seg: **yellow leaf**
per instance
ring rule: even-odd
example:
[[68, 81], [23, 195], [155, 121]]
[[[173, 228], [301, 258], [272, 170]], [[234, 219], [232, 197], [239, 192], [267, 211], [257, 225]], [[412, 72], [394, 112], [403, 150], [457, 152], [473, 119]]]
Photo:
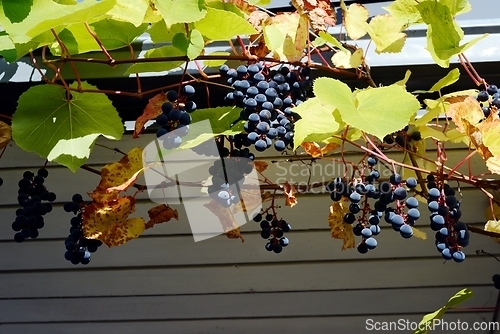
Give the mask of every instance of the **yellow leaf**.
[[452, 103], [447, 111], [447, 116], [451, 117], [457, 128], [460, 132], [464, 133], [466, 132], [466, 128], [464, 124], [465, 119], [470, 125], [474, 126], [478, 124], [484, 118], [484, 114], [478, 101], [474, 98], [469, 96], [465, 98], [462, 102]]
[[496, 220], [489, 220], [485, 225], [484, 230], [487, 231], [491, 232], [498, 233], [500, 234], [500, 221]]
[[307, 44], [308, 31], [308, 23], [307, 18], [296, 13], [281, 13], [272, 18], [272, 25], [280, 31], [284, 36], [284, 40], [283, 45], [278, 48], [274, 51], [275, 57], [279, 58], [282, 61], [300, 61], [303, 57], [304, 50]]
[[342, 50], [337, 52], [332, 56], [331, 61], [336, 67], [348, 69], [353, 68], [357, 68], [362, 64], [364, 56], [362, 49], [358, 49], [353, 53], [347, 50]]
[[117, 162], [108, 164], [101, 169], [101, 181], [95, 190], [91, 193], [88, 194], [93, 200], [98, 202], [107, 201], [118, 198], [119, 189], [107, 192], [108, 188], [119, 186], [127, 183], [138, 171], [142, 170], [143, 166], [142, 155], [144, 149], [138, 147], [131, 150], [128, 154], [124, 156]]
[[404, 25], [389, 14], [385, 14], [383, 15], [378, 15], [371, 19], [369, 24], [365, 23], [365, 27], [376, 46], [376, 53], [397, 53], [401, 51], [406, 41], [406, 34], [401, 31], [406, 27]]
[[426, 240], [427, 238], [427, 236], [425, 232], [423, 232], [412, 226], [413, 233], [413, 237], [415, 237], [422, 240]]
[[367, 34], [366, 26], [366, 22], [369, 16], [368, 10], [363, 6], [359, 4], [355, 3], [351, 4], [348, 9], [343, 0], [341, 0], [340, 4], [343, 11], [345, 27], [350, 38], [356, 40], [362, 37]]
[[334, 142], [328, 143], [323, 147], [321, 148], [319, 144], [315, 142], [304, 142], [300, 145], [304, 148], [304, 151], [312, 157], [315, 158], [321, 157], [330, 152], [340, 147], [340, 144]]
[[[222, 65], [228, 61], [223, 59], [218, 60], [214, 59], [212, 60], [204, 60], [203, 62], [205, 66], [210, 67], [218, 67]], [[228, 56], [231, 54], [228, 52], [220, 51], [216, 51], [218, 52], [214, 52], [207, 55], [212, 56], [221, 56], [223, 57]]]
[[109, 247], [121, 245], [130, 240], [138, 237], [145, 229], [145, 222], [143, 218], [128, 218], [129, 215], [135, 211], [135, 198], [131, 196], [126, 196], [117, 199], [99, 203], [93, 202], [85, 206], [83, 213], [82, 229], [86, 238], [100, 240]]
[[331, 229], [331, 234], [334, 239], [342, 239], [343, 243], [342, 250], [344, 250], [355, 247], [355, 239], [352, 225], [348, 224], [344, 222], [343, 218], [345, 214], [349, 212], [349, 201], [346, 197], [342, 197], [342, 200], [337, 202], [333, 202], [330, 208], [330, 213], [328, 217], [328, 222]]
[[11, 127], [7, 124], [1, 121], [0, 122], [0, 149], [2, 149], [6, 147], [9, 143], [12, 137], [11, 132]]

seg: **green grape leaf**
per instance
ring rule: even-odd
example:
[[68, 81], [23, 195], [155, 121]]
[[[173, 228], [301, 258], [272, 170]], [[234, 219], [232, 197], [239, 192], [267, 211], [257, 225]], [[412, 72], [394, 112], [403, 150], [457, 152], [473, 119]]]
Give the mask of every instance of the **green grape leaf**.
[[454, 16], [462, 14], [470, 11], [472, 8], [468, 0], [439, 0], [439, 2], [445, 5], [449, 8], [452, 15]]
[[74, 173], [78, 167], [85, 163], [85, 162], [89, 157], [95, 141], [100, 135], [99, 133], [96, 134], [90, 134], [85, 136], [66, 140], [66, 139], [59, 140], [57, 143], [47, 156], [47, 160], [57, 162], [61, 165], [68, 166]]
[[[88, 149], [87, 145], [90, 137], [85, 136], [96, 134], [101, 134], [110, 139], [119, 140], [123, 133], [123, 123], [111, 102], [104, 94], [96, 94], [71, 92], [72, 98], [68, 102], [66, 94], [66, 90], [58, 86], [50, 85], [39, 85], [30, 88], [20, 96], [18, 103], [18, 107], [13, 116], [12, 125], [12, 135], [17, 145], [26, 151], [36, 153], [43, 157], [47, 157], [52, 153], [51, 157], [65, 155], [57, 162], [62, 163], [73, 171], [80, 167], [84, 160], [79, 158], [87, 155]], [[82, 88], [87, 89], [98, 89], [94, 86], [82, 81]], [[56, 151], [52, 152], [61, 140], [72, 140], [69, 145], [65, 142], [59, 145]], [[65, 156], [75, 156], [75, 160], [71, 161]], [[73, 83], [71, 87], [76, 88], [77, 84]], [[75, 138], [86, 138], [79, 140]]]
[[[330, 78], [323, 77], [315, 80], [313, 86], [314, 95], [320, 100], [323, 104], [331, 106], [332, 111], [336, 109], [341, 110], [351, 110], [355, 112], [355, 101], [351, 89], [344, 83], [338, 80]], [[332, 94], [333, 91], [336, 94]]]
[[[134, 64], [127, 69], [125, 73], [130, 74], [148, 72], [159, 72], [171, 70], [178, 67], [185, 62], [183, 59], [179, 61], [167, 61], [163, 62], [141, 63]], [[147, 58], [166, 57], [185, 56], [186, 54], [182, 51], [171, 45], [169, 45], [147, 51], [144, 57]]]
[[131, 23], [114, 20], [101, 20], [91, 25], [101, 42], [107, 50], [111, 50], [118, 49], [131, 44], [134, 40], [145, 32], [148, 25], [144, 24], [137, 26]]
[[406, 34], [402, 32], [404, 28], [403, 24], [392, 16], [387, 14], [383, 15], [378, 15], [373, 18], [372, 19], [369, 24], [365, 23], [366, 29], [376, 46], [376, 53], [396, 53], [401, 52], [406, 40]]
[[76, 5], [78, 2], [78, 0], [53, 0], [54, 2], [64, 5]]
[[434, 321], [441, 318], [448, 309], [456, 306], [464, 302], [469, 299], [473, 296], [472, 290], [466, 288], [461, 290], [451, 297], [445, 305], [437, 310], [424, 316], [420, 322], [417, 330], [415, 330], [413, 334], [424, 334], [428, 333], [428, 329], [433, 326], [432, 325]]
[[209, 2], [207, 2], [207, 6], [211, 8], [228, 11], [233, 13], [245, 19], [245, 15], [235, 4], [218, 0], [209, 0]]
[[[221, 10], [208, 7], [206, 16], [202, 19], [194, 23], [195, 28], [199, 30], [202, 34], [202, 35], [211, 40], [228, 40], [237, 35], [250, 35], [258, 33], [253, 26], [248, 21], [234, 13], [229, 11]], [[214, 22], [218, 22], [215, 25]]]
[[411, 71], [409, 70], [408, 69], [405, 73], [405, 75], [403, 79], [396, 82], [395, 84], [397, 84], [401, 86], [406, 86], [406, 84], [408, 81], [411, 75]]
[[269, 50], [273, 51], [277, 50], [281, 47], [282, 47], [285, 41], [285, 36], [281, 31], [280, 29], [275, 26], [271, 25], [268, 25], [264, 26], [263, 31], [265, 43]]
[[[88, 32], [84, 24], [74, 24], [62, 30], [58, 35], [59, 39], [63, 42], [67, 49], [70, 54], [78, 54], [99, 50], [101, 49], [95, 40]], [[61, 49], [59, 43], [55, 40], [50, 47], [51, 53], [55, 55], [61, 55]]]
[[434, 92], [439, 91], [443, 88], [448, 86], [454, 83], [459, 80], [460, 75], [460, 71], [458, 68], [454, 68], [456, 69], [451, 70], [446, 76], [441, 79], [435, 84], [430, 88], [429, 92]]
[[34, 0], [33, 5], [29, 14], [22, 22], [12, 24], [1, 12], [0, 15], [0, 23], [5, 30], [9, 35], [14, 43], [27, 43], [40, 34], [60, 26], [64, 26], [93, 20], [97, 17], [106, 14], [115, 4], [115, 0], [99, 1], [101, 2], [91, 1], [84, 1], [74, 5], [65, 5], [56, 3], [51, 0]]
[[192, 29], [189, 34], [189, 40], [184, 33], [179, 33], [174, 36], [172, 40], [172, 45], [178, 49], [186, 54], [191, 61], [200, 55], [204, 48], [204, 41], [203, 37], [200, 32], [196, 29]]
[[428, 26], [426, 35], [427, 39], [427, 48], [433, 58], [441, 67], [449, 67], [449, 59], [453, 56], [465, 51], [479, 40], [487, 36], [487, 34], [478, 37], [460, 46], [460, 42], [464, 35], [463, 31], [454, 19], [450, 11], [449, 7], [441, 3], [434, 1], [425, 1], [418, 4], [416, 7], [421, 14], [423, 20]]
[[[180, 23], [172, 25], [171, 27], [167, 29], [165, 21], [161, 20], [153, 24], [147, 32], [150, 36], [150, 37], [154, 44], [171, 42], [174, 36], [179, 33], [186, 33], [186, 28], [184, 23]], [[191, 23], [187, 26], [190, 30], [193, 28]]]
[[30, 14], [31, 8], [33, 4], [33, 0], [17, 0], [13, 1], [3, 1], [2, 3], [3, 11], [6, 17], [13, 23], [18, 23], [22, 21]]
[[[167, 27], [171, 27], [173, 24], [180, 23], [191, 23], [203, 19], [207, 13], [204, 0], [155, 0], [154, 3], [157, 9], [162, 15]], [[214, 21], [211, 23], [218, 22], [213, 26], [217, 26], [221, 22]]]
[[419, 11], [416, 7], [418, 2], [414, 0], [395, 0], [388, 6], [383, 8], [389, 12], [392, 16], [403, 24], [407, 26], [412, 24], [419, 23], [423, 22], [421, 15]]
[[[199, 122], [205, 120], [209, 120], [211, 124], [212, 130], [215, 133], [222, 133], [228, 130], [235, 128], [230, 126], [234, 124], [239, 123], [240, 119], [240, 115], [241, 109], [234, 107], [228, 107], [219, 107], [213, 108], [199, 109], [195, 112], [191, 114], [192, 118], [192, 123]], [[237, 128], [240, 129], [241, 132], [241, 128]]]
[[425, 99], [424, 102], [427, 106], [427, 111], [423, 116], [418, 119], [410, 121], [410, 124], [417, 126], [425, 126], [431, 121], [437, 117], [441, 114], [446, 114], [447, 109], [451, 105], [447, 102], [445, 102], [443, 96], [437, 100]]
[[301, 119], [296, 122], [294, 128], [294, 151], [304, 142], [320, 142], [330, 137], [337, 132], [339, 128], [339, 124], [333, 115], [334, 108], [330, 105], [322, 103], [320, 99], [315, 97], [316, 98], [310, 98], [306, 101], [298, 106], [293, 108], [293, 111], [297, 113], [301, 116]]
[[4, 31], [0, 36], [0, 55], [5, 58], [6, 61], [9, 62], [15, 61], [17, 57], [17, 53], [14, 44], [9, 37]]
[[111, 16], [115, 20], [127, 22], [132, 23], [134, 26], [138, 27], [144, 22], [144, 18], [149, 6], [149, 0], [116, 0], [116, 4], [107, 14]]
[[[213, 59], [215, 60], [204, 60], [203, 62], [205, 66], [210, 67], [218, 67], [222, 65], [228, 61], [224, 59], [217, 60]], [[231, 54], [228, 52], [222, 51], [218, 51], [210, 54], [208, 55], [213, 56], [221, 56], [223, 57], [228, 56]]]
[[[342, 51], [348, 51], [335, 37], [331, 35], [326, 32], [322, 31], [319, 32], [319, 38], [317, 39], [323, 39], [326, 43], [330, 43], [333, 46], [338, 48]], [[321, 43], [320, 45], [316, 45], [314, 46], [319, 46], [325, 43]]]
[[271, 0], [248, 0], [248, 2], [250, 5], [261, 6], [266, 6], [270, 4], [271, 2]]

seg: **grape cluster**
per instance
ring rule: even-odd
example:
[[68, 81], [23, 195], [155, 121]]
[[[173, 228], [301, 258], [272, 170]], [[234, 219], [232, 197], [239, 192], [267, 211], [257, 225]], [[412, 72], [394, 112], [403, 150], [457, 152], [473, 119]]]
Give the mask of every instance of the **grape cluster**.
[[480, 91], [476, 98], [478, 102], [480, 102], [481, 107], [485, 118], [489, 116], [492, 112], [497, 113], [500, 107], [500, 92], [496, 85], [490, 85], [484, 90]]
[[254, 159], [254, 155], [250, 153], [248, 147], [240, 150], [234, 149], [225, 156], [221, 156], [221, 160], [216, 160], [209, 169], [209, 173], [212, 177], [212, 184], [208, 188], [209, 195], [214, 198], [224, 207], [229, 208], [231, 205], [239, 203], [239, 188], [244, 181], [245, 175], [251, 173], [253, 169], [253, 164], [250, 162]]
[[261, 237], [268, 240], [264, 247], [268, 251], [272, 251], [276, 253], [282, 252], [283, 248], [289, 245], [289, 240], [286, 236], [285, 238], [283, 233], [291, 231], [291, 226], [285, 220], [281, 219], [277, 219], [276, 215], [268, 214], [264, 217], [262, 213], [258, 213], [253, 217], [253, 221], [260, 223], [261, 231]]
[[18, 203], [23, 207], [16, 210], [16, 216], [15, 220], [12, 224], [12, 229], [16, 232], [13, 239], [17, 242], [21, 242], [29, 238], [33, 239], [39, 237], [39, 229], [44, 228], [44, 215], [52, 211], [52, 205], [44, 201], [53, 202], [56, 198], [56, 194], [48, 191], [44, 184], [45, 180], [48, 176], [48, 172], [44, 167], [38, 170], [36, 175], [30, 171], [25, 171], [22, 178], [18, 183], [19, 188], [18, 193]]
[[435, 238], [435, 243], [438, 250], [442, 255], [445, 260], [453, 260], [456, 262], [463, 262], [465, 259], [465, 253], [461, 250], [468, 245], [470, 236], [466, 224], [458, 221], [461, 217], [460, 203], [455, 196], [455, 191], [448, 184], [441, 182], [437, 182], [432, 174], [427, 177], [428, 183], [428, 208], [430, 212], [430, 226], [433, 231], [436, 231]]
[[[182, 138], [189, 133], [189, 125], [192, 120], [190, 113], [194, 112], [196, 109], [196, 102], [187, 100], [195, 95], [195, 90], [193, 86], [189, 85], [183, 86], [180, 94], [173, 90], [168, 91], [166, 95], [168, 101], [161, 106], [162, 112], [156, 119], [156, 123], [161, 127], [157, 130], [156, 137], [163, 139], [163, 147], [166, 149], [171, 149], [179, 147], [182, 142]], [[173, 133], [170, 133], [175, 130], [178, 130]]]
[[82, 217], [82, 209], [85, 204], [81, 195], [75, 193], [72, 197], [72, 202], [65, 203], [63, 208], [67, 212], [72, 212], [76, 215], [70, 219], [71, 224], [70, 233], [65, 240], [66, 251], [64, 255], [65, 259], [75, 265], [80, 263], [85, 265], [90, 263], [91, 257], [91, 253], [98, 251], [96, 250], [103, 244], [100, 240], [84, 238], [82, 227], [83, 218]]
[[311, 69], [307, 67], [292, 70], [288, 67], [284, 66], [277, 70], [272, 70], [261, 63], [247, 65], [240, 65], [235, 70], [224, 64], [220, 68], [221, 75], [227, 77], [227, 82], [235, 89], [226, 95], [225, 100], [226, 104], [239, 106], [243, 108], [239, 118], [246, 121], [244, 127], [245, 133], [233, 138], [238, 147], [254, 145], [257, 151], [261, 152], [272, 146], [274, 141], [274, 148], [278, 151], [284, 151], [288, 145], [293, 146], [294, 130], [294, 122], [301, 118], [291, 109], [306, 100], [313, 83], [310, 79]]
[[[343, 222], [349, 224], [354, 224], [353, 231], [354, 235], [362, 237], [362, 241], [357, 247], [358, 252], [364, 254], [371, 250], [376, 248], [378, 244], [375, 238], [381, 231], [379, 224], [382, 218], [405, 238], [410, 238], [413, 234], [412, 226], [420, 216], [418, 209], [418, 199], [408, 196], [407, 188], [412, 189], [417, 186], [417, 179], [409, 178], [404, 182], [399, 174], [392, 174], [388, 182], [382, 182], [375, 186], [375, 182], [380, 178], [380, 173], [375, 167], [378, 162], [375, 157], [367, 157], [367, 162], [369, 173], [362, 182], [351, 184], [341, 178], [337, 178], [326, 186], [333, 201], [339, 201], [344, 197], [350, 201], [349, 212], [344, 215]], [[372, 206], [369, 199], [375, 200]]]
[[395, 144], [400, 147], [409, 150], [411, 149], [411, 142], [423, 140], [422, 139], [421, 133], [418, 131], [409, 132], [410, 129], [408, 125], [405, 128], [397, 132], [387, 135], [382, 139], [385, 144], [391, 145]]

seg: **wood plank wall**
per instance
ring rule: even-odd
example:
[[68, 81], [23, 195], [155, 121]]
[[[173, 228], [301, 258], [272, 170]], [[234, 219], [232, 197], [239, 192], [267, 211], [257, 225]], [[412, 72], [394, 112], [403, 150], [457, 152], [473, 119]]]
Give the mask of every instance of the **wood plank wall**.
[[[58, 165], [48, 164], [49, 174], [46, 184], [58, 197], [53, 211], [46, 216], [46, 225], [40, 232], [40, 238], [17, 244], [12, 239], [14, 233], [10, 227], [16, 211], [17, 183], [25, 169], [35, 170], [44, 164], [44, 159], [22, 151], [12, 143], [0, 161], [0, 175], [4, 180], [0, 197], [0, 334], [32, 333], [237, 333], [365, 333], [367, 318], [375, 321], [420, 320], [422, 315], [443, 305], [452, 294], [464, 287], [470, 287], [476, 294], [464, 307], [495, 307], [498, 292], [492, 285], [491, 276], [500, 272], [500, 266], [493, 258], [474, 254], [479, 249], [500, 256], [499, 244], [484, 236], [474, 234], [466, 250], [467, 258], [464, 263], [444, 263], [434, 246], [433, 234], [424, 218], [417, 226], [428, 235], [428, 240], [404, 239], [383, 222], [378, 248], [362, 256], [355, 250], [341, 251], [341, 241], [330, 238], [327, 220], [330, 202], [328, 194], [320, 193], [300, 196], [296, 208], [280, 208], [279, 214], [291, 223], [293, 230], [287, 234], [291, 244], [280, 254], [266, 252], [258, 224], [251, 222], [243, 226], [244, 243], [221, 236], [197, 243], [193, 241], [183, 207], [178, 204], [171, 205], [179, 210], [180, 218], [147, 231], [142, 237], [116, 248], [101, 247], [88, 266], [75, 266], [64, 259], [64, 240], [68, 233], [71, 215], [62, 210], [62, 205], [74, 194], [93, 190], [99, 180], [98, 176], [81, 170], [74, 174]], [[462, 184], [463, 221], [482, 226], [488, 201], [478, 190]], [[490, 321], [492, 309], [474, 310], [463, 309], [444, 316], [447, 321]], [[275, 156], [271, 149], [264, 159], [270, 164], [265, 174], [274, 181], [282, 176], [282, 169], [290, 169], [283, 156]], [[120, 158], [121, 154], [97, 146], [88, 163], [96, 168]], [[118, 143], [103, 140], [98, 142], [127, 151], [136, 146], [144, 147], [152, 138], [150, 134], [136, 140], [129, 137]], [[145, 194], [139, 194], [136, 214], [144, 216], [152, 205]], [[456, 145], [448, 151], [449, 164], [457, 162], [468, 153]], [[474, 158], [470, 165], [478, 172], [484, 169], [484, 162]], [[307, 176], [293, 176], [293, 182], [307, 181]], [[356, 162], [361, 156], [353, 151], [348, 158]], [[200, 211], [197, 217], [203, 220], [207, 212]], [[299, 163], [294, 170], [299, 175], [302, 168]], [[334, 178], [326, 173], [316, 178]], [[321, 173], [329, 162], [321, 162]], [[435, 156], [435, 152], [429, 149], [429, 157]], [[406, 331], [396, 330], [388, 332], [401, 333]], [[466, 172], [466, 165], [459, 170]]]

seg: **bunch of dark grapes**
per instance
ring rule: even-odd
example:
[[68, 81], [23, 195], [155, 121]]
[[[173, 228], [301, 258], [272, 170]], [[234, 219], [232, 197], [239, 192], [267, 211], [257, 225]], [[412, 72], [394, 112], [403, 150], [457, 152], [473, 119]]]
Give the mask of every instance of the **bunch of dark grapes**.
[[490, 85], [484, 90], [479, 92], [478, 96], [476, 98], [478, 102], [480, 102], [481, 107], [486, 119], [491, 113], [497, 114], [500, 107], [500, 92], [496, 85]]
[[71, 212], [76, 215], [70, 219], [71, 224], [70, 233], [65, 240], [66, 251], [64, 256], [66, 260], [71, 262], [72, 264], [76, 265], [80, 263], [85, 265], [90, 263], [92, 253], [96, 252], [97, 250], [103, 243], [99, 240], [85, 238], [82, 229], [82, 211], [85, 204], [81, 195], [76, 193], [72, 197], [72, 202], [65, 203], [63, 208], [67, 212]]
[[261, 237], [268, 240], [264, 247], [268, 251], [272, 251], [276, 253], [280, 253], [284, 247], [288, 246], [290, 240], [286, 237], [284, 237], [284, 233], [291, 231], [291, 226], [286, 221], [282, 219], [278, 219], [276, 215], [268, 214], [264, 217], [262, 213], [257, 213], [253, 218], [254, 222], [260, 223], [261, 231]]
[[29, 238], [33, 239], [39, 237], [39, 229], [44, 228], [44, 215], [52, 211], [52, 205], [44, 201], [53, 202], [56, 198], [56, 194], [48, 191], [44, 184], [45, 180], [48, 176], [48, 172], [44, 167], [38, 170], [36, 175], [29, 171], [24, 171], [23, 178], [18, 183], [19, 188], [18, 193], [18, 203], [23, 207], [16, 210], [16, 216], [15, 220], [12, 224], [12, 229], [16, 232], [13, 239], [17, 242], [21, 242]]
[[254, 160], [254, 155], [250, 153], [248, 147], [240, 150], [235, 149], [228, 153], [227, 156], [221, 156], [222, 159], [215, 161], [209, 169], [209, 173], [212, 177], [212, 184], [208, 188], [209, 195], [214, 198], [224, 207], [229, 208], [231, 205], [239, 203], [239, 190], [244, 181], [245, 175], [251, 173], [253, 169], [253, 164], [250, 162]]
[[[360, 183], [350, 184], [340, 177], [327, 185], [327, 189], [331, 194], [332, 201], [339, 201], [344, 197], [350, 201], [349, 208], [343, 219], [346, 224], [354, 224], [353, 233], [362, 237], [362, 241], [357, 247], [358, 252], [363, 254], [377, 247], [378, 243], [375, 238], [381, 231], [379, 224], [382, 217], [391, 225], [395, 231], [399, 231], [402, 237], [409, 238], [413, 235], [412, 226], [420, 216], [418, 209], [418, 200], [413, 197], [408, 197], [407, 188], [412, 189], [418, 185], [415, 178], [409, 178], [404, 182], [399, 174], [392, 174], [388, 182], [382, 182], [375, 186], [375, 182], [380, 178], [380, 173], [375, 167], [378, 162], [375, 157], [368, 157], [367, 162], [369, 173]], [[375, 200], [372, 205], [370, 199]]]
[[[190, 85], [183, 86], [180, 94], [173, 90], [168, 91], [166, 95], [168, 101], [162, 105], [162, 113], [156, 118], [156, 122], [160, 127], [157, 131], [157, 137], [163, 139], [163, 145], [165, 149], [171, 149], [179, 147], [182, 142], [182, 138], [189, 133], [189, 125], [192, 120], [190, 113], [194, 112], [196, 109], [196, 102], [188, 100], [195, 95], [195, 88]], [[173, 130], [177, 130], [173, 134]]]
[[463, 262], [465, 259], [465, 253], [461, 250], [468, 245], [470, 236], [465, 223], [458, 221], [461, 217], [460, 203], [455, 196], [455, 191], [448, 184], [437, 181], [432, 174], [427, 177], [428, 183], [428, 208], [430, 212], [430, 226], [433, 231], [436, 231], [435, 240], [436, 246], [438, 250], [442, 255], [445, 260], [453, 260], [456, 262]]
[[409, 150], [411, 150], [411, 146], [412, 142], [423, 140], [421, 134], [419, 131], [415, 131], [409, 132], [410, 128], [407, 126], [401, 130], [391, 134], [387, 135], [382, 139], [385, 144], [392, 145], [394, 144], [402, 148]]
[[292, 70], [288, 67], [284, 66], [277, 70], [272, 70], [260, 63], [247, 65], [240, 65], [235, 70], [225, 65], [220, 66], [220, 74], [227, 77], [227, 81], [235, 90], [226, 94], [225, 101], [227, 105], [235, 105], [242, 108], [240, 119], [246, 120], [244, 127], [245, 133], [234, 136], [233, 140], [237, 148], [254, 145], [257, 151], [261, 152], [272, 146], [274, 141], [274, 146], [277, 151], [283, 151], [288, 147], [293, 146], [294, 130], [294, 122], [301, 118], [291, 109], [306, 100], [312, 87], [312, 82], [310, 78], [311, 69], [307, 67]]

